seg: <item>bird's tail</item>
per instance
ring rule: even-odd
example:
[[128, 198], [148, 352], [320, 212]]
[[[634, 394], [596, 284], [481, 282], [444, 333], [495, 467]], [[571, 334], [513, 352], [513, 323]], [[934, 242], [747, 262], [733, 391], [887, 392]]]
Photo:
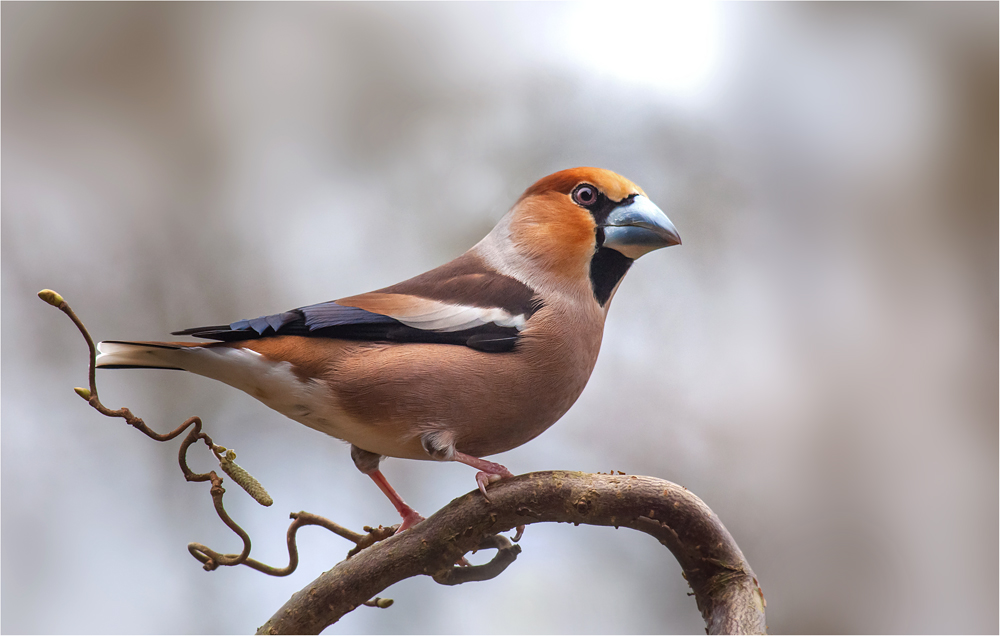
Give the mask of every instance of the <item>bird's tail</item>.
[[182, 370], [186, 367], [181, 366], [179, 352], [193, 345], [184, 343], [150, 342], [102, 341], [98, 345], [99, 354], [96, 359], [96, 366], [100, 368], [121, 369], [141, 368], [172, 369]]

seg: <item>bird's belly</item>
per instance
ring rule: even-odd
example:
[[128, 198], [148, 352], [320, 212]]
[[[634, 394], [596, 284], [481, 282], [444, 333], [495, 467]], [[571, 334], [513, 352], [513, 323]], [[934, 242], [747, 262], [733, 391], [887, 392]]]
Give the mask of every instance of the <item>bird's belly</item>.
[[269, 377], [270, 382], [265, 386], [258, 385], [246, 391], [272, 409], [305, 426], [373, 452], [388, 456], [421, 459], [428, 458], [417, 440], [406, 434], [400, 434], [399, 427], [385, 426], [373, 426], [371, 422], [351, 416], [340, 407], [334, 393], [326, 382], [320, 379], [302, 379], [294, 373], [288, 363], [271, 363], [284, 366], [273, 370]]
[[478, 457], [493, 455], [513, 449], [533, 439], [549, 428], [567, 412], [582, 392], [588, 378], [585, 377], [573, 383], [574, 378], [563, 378], [563, 383], [545, 383], [540, 381], [532, 392], [533, 398], [513, 401], [507, 391], [501, 388], [493, 397], [493, 408], [470, 412], [468, 417], [458, 419], [454, 424], [457, 450]]
[[361, 426], [352, 434], [366, 433], [368, 446], [354, 439], [349, 440], [368, 451], [404, 458], [431, 459], [420, 445], [420, 436], [429, 432], [448, 432], [458, 451], [480, 457], [507, 451], [531, 440], [556, 422], [573, 405], [587, 383], [597, 352], [563, 349], [535, 356], [529, 347], [510, 353], [484, 353], [460, 346], [411, 344], [370, 347], [344, 359], [326, 377], [346, 415]]

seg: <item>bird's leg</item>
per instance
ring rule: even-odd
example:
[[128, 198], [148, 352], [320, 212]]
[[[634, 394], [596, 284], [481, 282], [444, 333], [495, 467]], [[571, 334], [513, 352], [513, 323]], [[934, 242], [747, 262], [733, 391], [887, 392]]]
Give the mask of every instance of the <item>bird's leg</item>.
[[379, 469], [379, 464], [383, 458], [381, 455], [367, 451], [352, 444], [351, 451], [351, 457], [359, 471], [368, 475], [389, 499], [403, 520], [396, 533], [401, 532], [424, 520], [422, 516], [407, 504], [392, 487]]
[[396, 532], [397, 534], [415, 525], [425, 518], [407, 504], [392, 487], [384, 476], [378, 469], [367, 474], [390, 500], [403, 520]]
[[481, 492], [488, 501], [486, 486], [507, 477], [513, 477], [512, 473], [502, 465], [457, 451], [455, 444], [454, 435], [449, 431], [440, 430], [424, 432], [421, 436], [421, 443], [425, 451], [434, 459], [440, 461], [457, 461], [481, 470], [476, 477]]

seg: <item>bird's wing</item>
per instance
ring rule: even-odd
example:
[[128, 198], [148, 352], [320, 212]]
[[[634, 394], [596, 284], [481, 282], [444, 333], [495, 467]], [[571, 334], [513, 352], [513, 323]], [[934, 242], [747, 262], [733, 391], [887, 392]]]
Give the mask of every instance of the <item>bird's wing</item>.
[[401, 283], [373, 292], [308, 306], [281, 313], [222, 325], [187, 329], [173, 334], [227, 341], [234, 341], [281, 335], [292, 335], [376, 341], [458, 344], [489, 352], [510, 351], [516, 344], [518, 335], [530, 317], [543, 305], [530, 287], [512, 278], [493, 271], [474, 255], [467, 254], [452, 262]]

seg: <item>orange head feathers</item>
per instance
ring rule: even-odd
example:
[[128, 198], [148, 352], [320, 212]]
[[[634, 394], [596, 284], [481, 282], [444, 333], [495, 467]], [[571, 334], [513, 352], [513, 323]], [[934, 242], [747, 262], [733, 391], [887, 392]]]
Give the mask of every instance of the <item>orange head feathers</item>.
[[670, 221], [646, 196], [643, 190], [631, 181], [613, 172], [597, 168], [581, 167], [558, 172], [543, 178], [527, 189], [494, 232], [499, 234], [491, 250], [506, 251], [504, 258], [526, 274], [565, 286], [594, 278], [595, 271], [610, 263], [614, 272], [602, 279], [602, 296], [598, 301], [604, 306], [618, 282], [634, 259], [651, 250], [680, 243], [679, 236]]
[[633, 194], [645, 195], [644, 191], [631, 181], [613, 172], [599, 168], [587, 167], [578, 167], [557, 172], [542, 178], [525, 191], [520, 199], [551, 192], [569, 195], [580, 183], [589, 183], [597, 187], [614, 201], [619, 201]]

